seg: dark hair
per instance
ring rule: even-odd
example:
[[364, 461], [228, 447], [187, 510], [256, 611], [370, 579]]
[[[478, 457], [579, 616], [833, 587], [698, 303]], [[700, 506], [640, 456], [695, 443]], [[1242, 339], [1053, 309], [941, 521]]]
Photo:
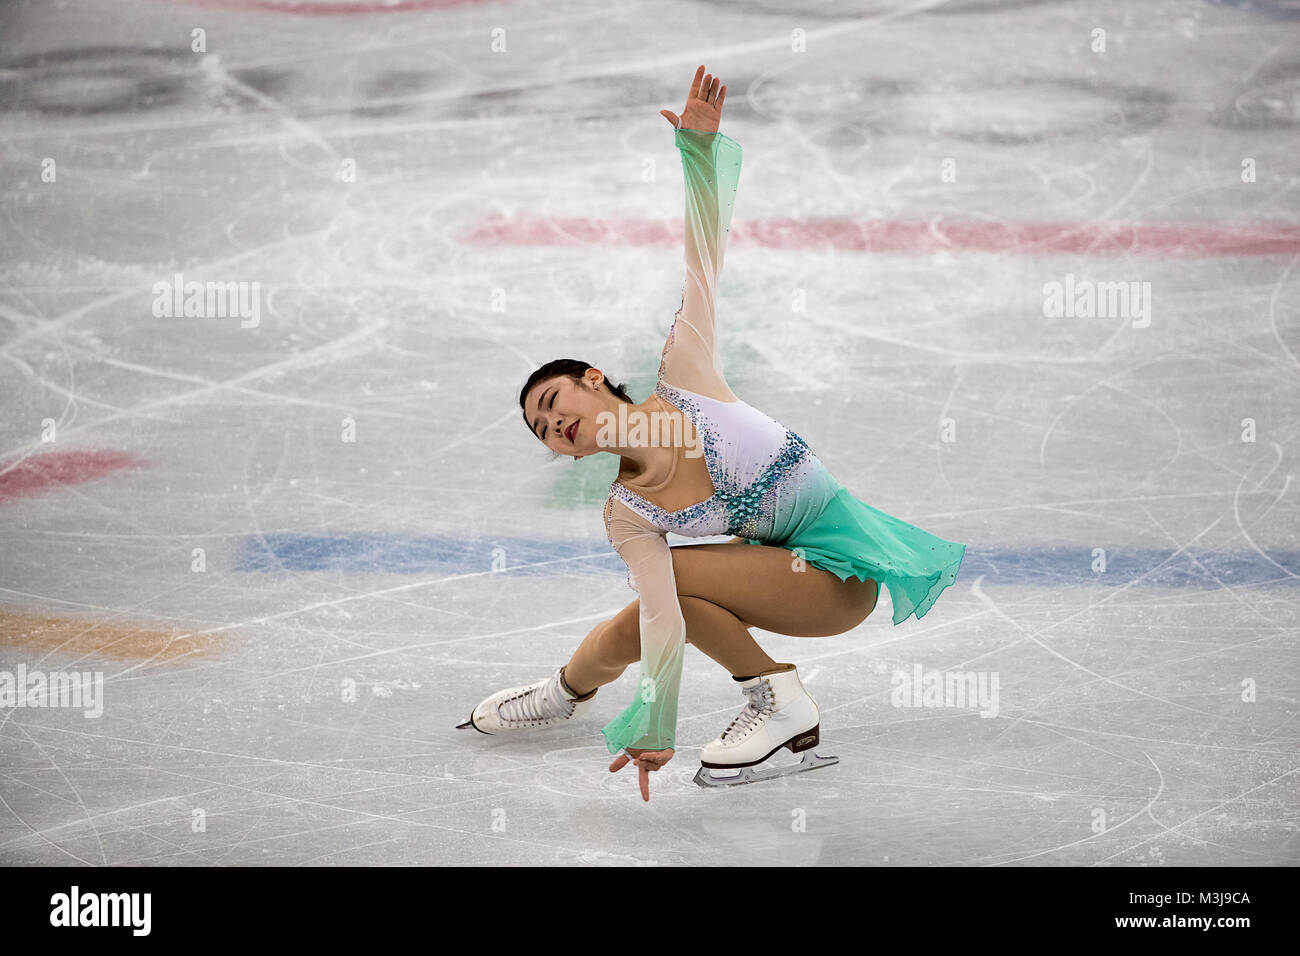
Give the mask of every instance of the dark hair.
[[[593, 367], [588, 363], [573, 359], [557, 359], [544, 364], [532, 373], [522, 387], [519, 397], [519, 403], [524, 412], [524, 422], [528, 424], [525, 406], [525, 400], [528, 393], [536, 384], [547, 379], [558, 376], [566, 376], [576, 379], [581, 379], [587, 370]], [[614, 394], [623, 401], [632, 404], [636, 404], [623, 384], [615, 385], [606, 378], [603, 383]]]

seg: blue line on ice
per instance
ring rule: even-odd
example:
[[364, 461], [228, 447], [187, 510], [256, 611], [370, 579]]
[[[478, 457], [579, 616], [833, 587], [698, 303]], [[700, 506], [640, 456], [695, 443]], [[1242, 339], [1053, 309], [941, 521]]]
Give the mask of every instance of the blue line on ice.
[[[559, 539], [477, 536], [420, 536], [381, 534], [313, 535], [281, 533], [246, 537], [237, 544], [233, 564], [235, 571], [260, 572], [275, 571], [410, 574], [457, 574], [498, 569], [512, 575], [626, 575], [626, 568], [605, 541], [596, 539]], [[1094, 573], [1092, 547], [969, 547], [958, 580], [984, 575], [986, 584], [1077, 584], [1124, 585], [1142, 576], [1143, 584], [1165, 587], [1213, 588], [1222, 586], [1300, 584], [1300, 551], [1278, 551], [1265, 556], [1255, 551], [1191, 551], [1174, 555], [1173, 549], [1106, 548], [1106, 572]]]

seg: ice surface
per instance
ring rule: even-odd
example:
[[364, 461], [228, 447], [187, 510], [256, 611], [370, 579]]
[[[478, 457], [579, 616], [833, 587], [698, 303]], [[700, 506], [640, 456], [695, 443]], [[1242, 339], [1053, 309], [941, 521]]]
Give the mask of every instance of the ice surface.
[[[1300, 440], [1300, 24], [1286, 3], [950, 2], [596, 4], [321, 2], [83, 0], [0, 7], [0, 463], [0, 671], [102, 673], [102, 710], [0, 708], [0, 864], [1297, 864], [1300, 517], [1294, 467]], [[719, 307], [728, 374], [735, 392], [798, 432], [857, 496], [970, 548], [963, 573], [925, 619], [891, 627], [887, 602], [850, 634], [820, 639], [757, 635], [774, 659], [795, 662], [822, 711], [822, 752], [842, 761], [818, 773], [722, 792], [693, 786], [699, 751], [745, 703], [725, 672], [688, 649], [677, 756], [643, 805], [629, 771], [611, 775], [599, 728], [630, 700], [636, 670], [602, 691], [583, 724], [531, 738], [495, 739], [453, 729], [487, 693], [550, 675], [591, 628], [633, 599], [599, 518], [615, 461], [550, 462], [520, 421], [515, 396], [528, 371], [554, 356], [582, 357], [646, 394], [681, 290], [681, 172], [661, 107], [676, 110], [699, 62], [729, 83], [723, 128], [746, 152]], [[998, 676], [998, 710], [893, 706], [891, 678], [917, 668]], [[1150, 319], [1044, 316], [1045, 284], [1070, 281], [1151, 283]], [[184, 281], [258, 284], [258, 318], [155, 316], [155, 285]]]

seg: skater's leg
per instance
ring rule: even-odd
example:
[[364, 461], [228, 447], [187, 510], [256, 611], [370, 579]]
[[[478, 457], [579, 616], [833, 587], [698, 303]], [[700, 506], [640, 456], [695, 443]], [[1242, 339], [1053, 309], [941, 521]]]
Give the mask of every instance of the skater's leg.
[[687, 642], [718, 663], [732, 675], [752, 675], [759, 674], [778, 665], [756, 642], [746, 624], [725, 608], [701, 598], [679, 594], [679, 600], [687, 626]]
[[[791, 551], [771, 546], [729, 543], [672, 547], [671, 551], [680, 604], [686, 624], [687, 640], [736, 676], [752, 676], [777, 665], [755, 642], [748, 626], [793, 636], [828, 636], [850, 630], [867, 617], [875, 607], [878, 594], [877, 582], [851, 578], [844, 582], [825, 570], [796, 562]], [[613, 618], [595, 626], [565, 668], [566, 683], [580, 694], [617, 679], [626, 667], [640, 659], [639, 602], [633, 601]]]
[[874, 610], [878, 595], [877, 581], [852, 578], [842, 581], [836, 575], [801, 561], [788, 549], [763, 545], [723, 543], [672, 547], [671, 552], [679, 597], [697, 597], [728, 610], [746, 625], [789, 636], [828, 636], [842, 633], [856, 627]]
[[[673, 548], [673, 564], [679, 597], [698, 596], [724, 608], [749, 625], [793, 636], [825, 636], [851, 630], [874, 610], [879, 589], [875, 581], [841, 580], [835, 575], [800, 560], [789, 550], [764, 545], [724, 544]], [[695, 781], [704, 786], [731, 785], [833, 765], [838, 759], [812, 753], [820, 741], [820, 711], [791, 663], [761, 670], [732, 671], [733, 676], [750, 678], [740, 686], [749, 701], [715, 740], [701, 750], [701, 769]], [[805, 756], [796, 766], [755, 770], [782, 747]]]
[[639, 622], [639, 601], [633, 601], [615, 616], [596, 625], [589, 633], [564, 667], [564, 682], [577, 694], [584, 695], [593, 689], [616, 680], [630, 664], [640, 659]]
[[[684, 595], [679, 598], [687, 633], [687, 640], [734, 675], [761, 673], [778, 665], [760, 647], [742, 622], [728, 610], [703, 599]], [[580, 695], [617, 679], [627, 667], [640, 660], [639, 601], [633, 601], [615, 617], [596, 625], [565, 666], [565, 683]]]
[[[780, 667], [758, 647], [747, 627], [752, 626], [795, 636], [818, 636], [840, 633], [854, 627], [873, 610], [877, 594], [875, 582], [841, 581], [833, 574], [811, 566], [802, 566], [786, 549], [739, 543], [672, 548], [673, 568], [688, 640], [738, 678], [766, 674]], [[564, 691], [561, 681], [580, 698], [618, 677], [631, 664], [640, 659], [639, 602], [632, 602], [614, 617], [593, 629], [563, 670], [518, 694], [511, 688], [480, 703], [466, 724], [487, 733], [506, 732], [572, 718], [590, 703]], [[790, 679], [779, 675], [763, 679], [775, 685]]]

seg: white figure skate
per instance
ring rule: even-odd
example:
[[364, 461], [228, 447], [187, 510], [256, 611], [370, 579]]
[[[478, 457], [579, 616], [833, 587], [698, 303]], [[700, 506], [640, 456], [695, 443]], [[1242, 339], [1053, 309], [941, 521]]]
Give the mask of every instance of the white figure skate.
[[[731, 786], [759, 781], [838, 764], [838, 757], [817, 755], [811, 750], [819, 744], [819, 710], [802, 685], [793, 664], [784, 664], [740, 684], [750, 701], [720, 736], [702, 750], [701, 766], [693, 781], [703, 787]], [[783, 747], [804, 755], [802, 762], [788, 767], [755, 768]], [[709, 771], [735, 771], [739, 773], [718, 774]]]
[[581, 697], [575, 696], [562, 680], [563, 667], [553, 675], [527, 686], [505, 689], [490, 696], [475, 707], [467, 722], [457, 725], [457, 729], [474, 729], [489, 735], [554, 726], [581, 716], [589, 707], [597, 691], [593, 690]]

